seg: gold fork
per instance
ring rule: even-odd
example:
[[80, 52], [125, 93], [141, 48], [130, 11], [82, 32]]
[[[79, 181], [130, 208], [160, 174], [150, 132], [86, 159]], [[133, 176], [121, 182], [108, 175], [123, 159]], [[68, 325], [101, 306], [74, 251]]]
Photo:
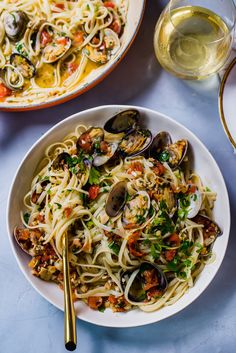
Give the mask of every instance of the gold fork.
[[64, 284], [64, 332], [65, 348], [70, 351], [76, 350], [77, 337], [76, 339], [76, 321], [73, 301], [72, 299], [72, 295], [70, 279], [69, 261], [68, 256], [68, 238], [66, 234], [63, 239], [63, 249], [62, 253], [63, 259]]

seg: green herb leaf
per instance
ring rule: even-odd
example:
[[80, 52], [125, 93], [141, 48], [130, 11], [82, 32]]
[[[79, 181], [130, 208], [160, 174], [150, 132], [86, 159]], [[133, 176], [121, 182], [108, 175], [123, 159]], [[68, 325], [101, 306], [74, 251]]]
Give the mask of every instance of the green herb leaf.
[[136, 216], [136, 220], [138, 224], [141, 224], [145, 222], [145, 217], [141, 215], [136, 215], [135, 218]]
[[193, 246], [193, 242], [188, 240], [184, 240], [181, 245], [180, 250], [181, 251], [186, 255], [190, 255], [192, 246]]
[[98, 311], [103, 313], [105, 310], [106, 309], [105, 306], [102, 305], [98, 307]]
[[62, 207], [63, 206], [59, 203], [55, 202], [54, 205], [55, 203], [58, 207], [58, 209], [61, 209]]
[[28, 224], [30, 216], [30, 214], [28, 213], [24, 213], [23, 218], [25, 223]]
[[159, 259], [161, 253], [162, 247], [157, 243], [152, 243], [151, 246], [150, 250], [151, 256], [152, 256], [154, 260]]
[[147, 238], [143, 241], [143, 245], [151, 246], [149, 245], [151, 245], [151, 241]]
[[168, 162], [170, 158], [170, 156], [169, 152], [165, 150], [166, 151], [161, 152], [158, 156], [158, 160], [161, 162]]
[[187, 277], [187, 275], [185, 271], [181, 271], [178, 273], [178, 277], [183, 278], [181, 279], [186, 279]]
[[183, 261], [183, 264], [187, 267], [191, 267], [192, 263], [191, 260], [187, 259]]
[[87, 222], [86, 225], [88, 228], [89, 229], [93, 228], [94, 226], [94, 224], [92, 220], [91, 220]]
[[173, 222], [166, 211], [162, 211], [157, 218], [154, 219], [152, 223], [151, 231], [154, 232], [157, 230], [161, 231], [161, 234], [164, 235], [168, 233], [173, 233], [175, 228], [175, 226]]
[[118, 256], [120, 250], [120, 246], [118, 244], [113, 241], [107, 245], [109, 246], [108, 247]]
[[94, 167], [92, 167], [90, 171], [89, 180], [89, 184], [92, 185], [98, 185], [100, 182], [100, 172]]
[[173, 261], [167, 263], [167, 269], [171, 271], [176, 272], [179, 270], [179, 265], [180, 265], [178, 257], [175, 257], [173, 260]]

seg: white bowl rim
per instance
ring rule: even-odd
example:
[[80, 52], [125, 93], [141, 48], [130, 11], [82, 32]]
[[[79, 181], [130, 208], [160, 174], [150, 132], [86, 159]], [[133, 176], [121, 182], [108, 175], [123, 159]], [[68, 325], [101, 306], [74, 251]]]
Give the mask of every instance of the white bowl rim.
[[100, 83], [110, 74], [123, 59], [127, 53], [134, 41], [137, 35], [142, 22], [145, 10], [146, 4], [146, 0], [142, 0], [142, 6], [140, 11], [140, 15], [139, 19], [136, 24], [132, 35], [129, 40], [117, 56], [112, 62], [108, 64], [105, 70], [103, 71], [88, 84], [83, 84], [80, 88], [80, 85], [78, 89], [74, 89], [68, 93], [65, 93], [53, 99], [46, 100], [45, 102], [25, 104], [19, 105], [21, 104], [13, 104], [5, 105], [0, 103], [0, 110], [10, 111], [14, 111], [14, 110], [18, 111], [31, 110], [36, 110], [55, 106], [71, 100], [72, 99], [76, 98], [82, 94], [93, 88]]
[[11, 248], [18, 264], [22, 272], [27, 280], [36, 291], [46, 300], [59, 309], [63, 311], [63, 307], [61, 307], [51, 299], [42, 293], [38, 287], [30, 280], [32, 275], [28, 275], [19, 259], [13, 244], [13, 238], [10, 229], [10, 207], [12, 195], [12, 191], [18, 175], [18, 173], [32, 151], [37, 148], [38, 144], [46, 137], [52, 133], [54, 129], [58, 128], [65, 123], [77, 117], [78, 119], [82, 115], [91, 112], [97, 113], [99, 110], [112, 108], [117, 110], [134, 109], [139, 110], [148, 114], [153, 114], [153, 113], [185, 130], [192, 137], [199, 143], [219, 173], [224, 193], [227, 206], [224, 210], [226, 217], [226, 226], [224, 230], [225, 240], [224, 246], [221, 250], [221, 258], [215, 267], [210, 279], [202, 285], [200, 291], [194, 295], [192, 297], [186, 305], [182, 305], [180, 308], [172, 306], [173, 309], [171, 313], [160, 319], [158, 317], [146, 319], [144, 323], [138, 322], [129, 322], [128, 319], [126, 325], [115, 322], [96, 323], [96, 320], [92, 320], [78, 316], [79, 319], [99, 326], [120, 328], [137, 327], [158, 322], [168, 318], [178, 313], [189, 306], [191, 304], [201, 295], [213, 280], [217, 273], [221, 265], [225, 255], [228, 243], [230, 230], [231, 219], [229, 198], [228, 193], [224, 179], [219, 167], [215, 160], [209, 151], [199, 138], [187, 128], [185, 126], [166, 115], [155, 110], [144, 107], [131, 105], [115, 105], [104, 105], [98, 106], [78, 112], [62, 120], [53, 126], [36, 141], [28, 151], [20, 163], [12, 181], [7, 202], [6, 217], [8, 236]]

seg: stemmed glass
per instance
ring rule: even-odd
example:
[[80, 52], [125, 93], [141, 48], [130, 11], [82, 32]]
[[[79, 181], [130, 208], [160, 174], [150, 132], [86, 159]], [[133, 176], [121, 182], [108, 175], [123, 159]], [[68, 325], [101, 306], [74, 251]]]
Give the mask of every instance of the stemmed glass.
[[164, 69], [176, 76], [185, 79], [194, 80], [203, 79], [219, 71], [225, 63], [230, 53], [232, 47], [236, 16], [235, 6], [233, 0], [171, 0], [162, 13], [158, 21], [155, 29], [154, 42], [155, 51], [157, 58]]

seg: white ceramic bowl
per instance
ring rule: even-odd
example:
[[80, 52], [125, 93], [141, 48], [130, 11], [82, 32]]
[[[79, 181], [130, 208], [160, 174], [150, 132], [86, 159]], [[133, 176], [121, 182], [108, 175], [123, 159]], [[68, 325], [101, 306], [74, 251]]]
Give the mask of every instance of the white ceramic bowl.
[[0, 110], [22, 111], [23, 110], [32, 110], [49, 107], [59, 104], [72, 99], [77, 96], [87, 91], [103, 80], [118, 64], [124, 57], [134, 40], [136, 36], [143, 17], [145, 6], [146, 0], [129, 0], [129, 4], [127, 16], [127, 22], [125, 26], [124, 32], [121, 38], [121, 47], [117, 53], [113, 56], [109, 62], [92, 71], [92, 72], [81, 81], [75, 89], [57, 97], [53, 97], [49, 98], [42, 102], [38, 103], [25, 104], [24, 102], [17, 104], [12, 104], [0, 102]]
[[[86, 321], [103, 326], [120, 327], [129, 327], [142, 325], [159, 321], [172, 315], [180, 311], [194, 301], [206, 288], [212, 280], [219, 268], [224, 256], [228, 241], [230, 226], [230, 213], [228, 196], [225, 184], [220, 171], [214, 159], [198, 138], [183, 126], [166, 116], [157, 112], [145, 108], [137, 107], [133, 107], [139, 110], [142, 115], [142, 120], [153, 133], [164, 130], [169, 131], [174, 140], [182, 138], [188, 139], [193, 157], [193, 166], [195, 171], [200, 174], [204, 183], [218, 194], [214, 209], [214, 216], [223, 231], [223, 235], [217, 239], [214, 246], [214, 250], [216, 254], [216, 260], [205, 267], [194, 287], [189, 290], [178, 302], [171, 306], [165, 307], [156, 312], [150, 313], [145, 313], [139, 310], [134, 310], [127, 313], [114, 313], [110, 310], [107, 310], [103, 313], [91, 310], [88, 306], [80, 302], [76, 302], [76, 312], [79, 318]], [[128, 108], [128, 106], [115, 106], [103, 106], [84, 111], [67, 118], [56, 125], [40, 138], [32, 147], [23, 160], [15, 176], [10, 192], [8, 206], [8, 222], [9, 236], [13, 251], [20, 267], [25, 276], [35, 289], [46, 299], [60, 309], [63, 310], [63, 293], [55, 284], [42, 281], [31, 274], [27, 264], [29, 260], [28, 256], [23, 252], [15, 242], [12, 235], [14, 227], [20, 224], [20, 211], [23, 206], [23, 197], [29, 189], [38, 162], [40, 161], [47, 146], [61, 139], [75, 128], [78, 124], [83, 123], [87, 125], [103, 126], [104, 122], [110, 117], [120, 111]]]

